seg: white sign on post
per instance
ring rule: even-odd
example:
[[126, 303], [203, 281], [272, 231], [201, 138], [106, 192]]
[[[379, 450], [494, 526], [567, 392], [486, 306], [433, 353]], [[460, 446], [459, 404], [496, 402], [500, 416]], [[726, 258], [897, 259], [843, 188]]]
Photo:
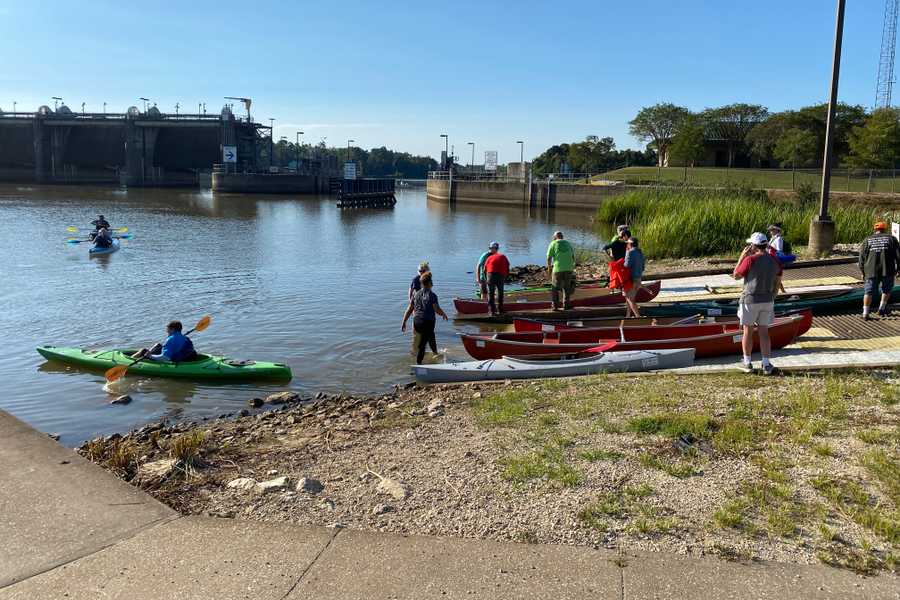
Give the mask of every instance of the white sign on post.
[[237, 163], [237, 146], [233, 146], [225, 145], [223, 148], [223, 163]]
[[357, 179], [357, 166], [355, 161], [346, 161], [344, 165], [344, 179]]
[[892, 236], [899, 240], [900, 242], [900, 223], [892, 222], [891, 223], [891, 228]]
[[485, 151], [484, 170], [488, 172], [497, 172], [498, 151]]

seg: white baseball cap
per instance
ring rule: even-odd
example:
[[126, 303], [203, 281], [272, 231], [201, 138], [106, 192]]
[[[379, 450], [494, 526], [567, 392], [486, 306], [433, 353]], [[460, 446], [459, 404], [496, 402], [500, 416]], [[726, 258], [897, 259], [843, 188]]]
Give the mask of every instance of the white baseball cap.
[[767, 244], [768, 240], [765, 234], [758, 232], [754, 232], [746, 241], [750, 244], [759, 246]]

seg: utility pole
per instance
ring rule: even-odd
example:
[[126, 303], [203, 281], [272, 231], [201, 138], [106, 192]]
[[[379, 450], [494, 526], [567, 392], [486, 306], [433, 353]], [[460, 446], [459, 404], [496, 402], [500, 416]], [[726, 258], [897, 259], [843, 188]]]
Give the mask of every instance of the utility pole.
[[471, 153], [470, 170], [473, 174], [474, 172], [474, 161], [475, 147], [475, 143], [473, 142], [467, 142], [467, 144], [471, 146]]
[[301, 131], [296, 131], [296, 171], [298, 175], [300, 171], [300, 164], [301, 154], [300, 150], [301, 146], [300, 145], [300, 137], [305, 133]]
[[275, 118], [269, 118], [270, 122], [270, 167], [274, 165], [274, 124]]
[[829, 102], [827, 110], [826, 131], [819, 213], [810, 224], [809, 247], [811, 252], [816, 256], [830, 253], [833, 245], [835, 226], [828, 214], [828, 208], [833, 157], [833, 144], [834, 122], [836, 107], [838, 100], [838, 90], [845, 4], [845, 0], [837, 0], [835, 33], [832, 70]]
[[176, 118], [179, 114], [180, 104], [178, 103], [175, 104]]

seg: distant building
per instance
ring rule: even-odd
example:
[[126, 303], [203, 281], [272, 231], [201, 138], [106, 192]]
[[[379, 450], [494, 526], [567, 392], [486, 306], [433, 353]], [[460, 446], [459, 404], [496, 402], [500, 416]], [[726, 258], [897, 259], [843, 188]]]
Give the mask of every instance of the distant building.
[[523, 170], [523, 163], [519, 162], [511, 162], [507, 164], [507, 177], [515, 179], [527, 179], [532, 167], [532, 163], [525, 161]]

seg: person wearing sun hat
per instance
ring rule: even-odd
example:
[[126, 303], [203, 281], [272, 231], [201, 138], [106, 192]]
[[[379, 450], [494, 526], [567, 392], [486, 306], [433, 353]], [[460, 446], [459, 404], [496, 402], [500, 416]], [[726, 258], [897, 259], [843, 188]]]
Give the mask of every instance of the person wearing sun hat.
[[777, 291], [780, 287], [782, 267], [779, 261], [768, 252], [768, 241], [764, 233], [754, 232], [747, 240], [748, 246], [745, 247], [733, 272], [733, 277], [744, 282], [738, 310], [739, 318], [742, 329], [743, 371], [749, 373], [753, 372], [751, 357], [754, 345], [754, 328], [758, 332], [763, 374], [770, 375], [776, 371], [770, 361], [771, 353], [771, 343], [768, 330], [774, 319], [774, 302]]
[[900, 244], [897, 239], [887, 232], [887, 224], [881, 220], [873, 224], [874, 233], [865, 239], [860, 246], [858, 263], [864, 279], [863, 318], [869, 321], [872, 296], [880, 289], [881, 297], [877, 315], [884, 317], [889, 313], [888, 305], [894, 285], [894, 281], [900, 259]]

